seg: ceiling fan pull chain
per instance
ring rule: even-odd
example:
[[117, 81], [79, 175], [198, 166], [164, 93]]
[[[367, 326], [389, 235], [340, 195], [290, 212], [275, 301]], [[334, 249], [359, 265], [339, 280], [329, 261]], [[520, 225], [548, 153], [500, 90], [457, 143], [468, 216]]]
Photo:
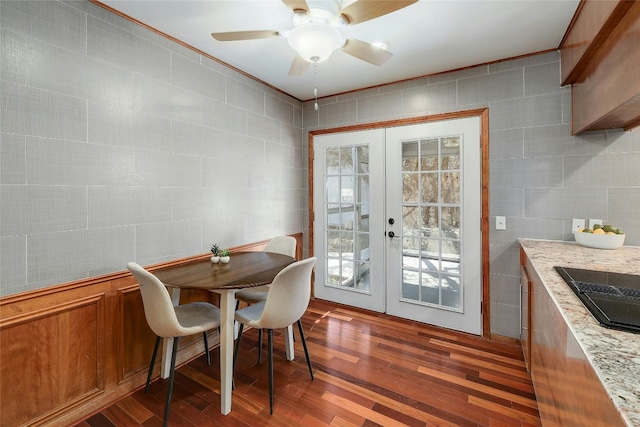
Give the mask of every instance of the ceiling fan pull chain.
[[314, 92], [315, 100], [314, 109], [319, 112], [318, 99], [317, 80], [317, 62], [314, 62]]

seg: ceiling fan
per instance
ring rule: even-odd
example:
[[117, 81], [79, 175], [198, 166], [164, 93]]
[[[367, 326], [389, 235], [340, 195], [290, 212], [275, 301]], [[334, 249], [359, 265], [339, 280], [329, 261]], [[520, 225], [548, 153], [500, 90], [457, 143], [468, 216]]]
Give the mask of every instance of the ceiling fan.
[[385, 49], [360, 40], [343, 37], [340, 28], [361, 23], [396, 11], [417, 2], [419, 0], [358, 0], [340, 9], [340, 0], [321, 1], [307, 0], [281, 0], [285, 5], [293, 11], [293, 28], [289, 30], [266, 30], [219, 32], [211, 34], [213, 38], [219, 41], [231, 41], [248, 40], [278, 37], [287, 39], [288, 43], [297, 53], [289, 70], [289, 76], [295, 76], [303, 74], [308, 68], [311, 63], [318, 63], [326, 60], [337, 49], [366, 62], [378, 66], [383, 64], [391, 58], [392, 54]]

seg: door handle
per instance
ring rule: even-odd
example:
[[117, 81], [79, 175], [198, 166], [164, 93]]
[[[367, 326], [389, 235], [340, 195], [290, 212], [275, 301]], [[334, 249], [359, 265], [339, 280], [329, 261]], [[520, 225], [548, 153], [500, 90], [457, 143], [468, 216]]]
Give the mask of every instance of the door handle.
[[396, 237], [394, 232], [392, 231], [390, 231], [387, 233], [388, 237], [392, 238]]

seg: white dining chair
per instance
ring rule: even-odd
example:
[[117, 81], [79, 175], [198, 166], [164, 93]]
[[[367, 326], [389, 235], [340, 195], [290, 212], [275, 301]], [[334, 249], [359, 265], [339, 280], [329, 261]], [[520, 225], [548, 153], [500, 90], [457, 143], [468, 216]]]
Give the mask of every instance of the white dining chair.
[[[297, 242], [295, 238], [291, 236], [277, 236], [268, 242], [263, 250], [264, 252], [284, 254], [295, 259]], [[269, 291], [269, 285], [265, 285], [244, 289], [239, 291], [235, 294], [237, 311], [240, 301], [250, 305], [266, 300], [267, 295]], [[258, 339], [259, 339], [258, 354], [258, 363], [261, 363], [262, 349], [262, 332], [260, 331]]]
[[273, 382], [273, 330], [286, 328], [293, 323], [297, 323], [311, 378], [313, 381], [313, 372], [304, 334], [302, 327], [301, 318], [308, 306], [310, 297], [312, 271], [316, 261], [315, 256], [294, 263], [284, 268], [272, 281], [266, 300], [236, 311], [235, 319], [239, 324], [239, 331], [234, 354], [234, 373], [238, 356], [244, 325], [255, 328], [267, 330], [268, 338], [268, 358], [269, 380], [270, 413], [273, 414], [274, 389]]
[[173, 388], [175, 372], [175, 364], [179, 338], [186, 336], [202, 333], [204, 340], [207, 365], [211, 364], [207, 336], [207, 330], [219, 328], [220, 324], [220, 313], [219, 308], [212, 304], [205, 302], [196, 302], [175, 306], [172, 303], [168, 290], [160, 280], [137, 263], [129, 262], [127, 267], [139, 284], [143, 302], [145, 317], [150, 328], [157, 336], [148, 372], [144, 393], [148, 392], [149, 384], [151, 379], [159, 345], [161, 338], [173, 338], [173, 347], [171, 359], [169, 381], [166, 398], [163, 425], [167, 426]]

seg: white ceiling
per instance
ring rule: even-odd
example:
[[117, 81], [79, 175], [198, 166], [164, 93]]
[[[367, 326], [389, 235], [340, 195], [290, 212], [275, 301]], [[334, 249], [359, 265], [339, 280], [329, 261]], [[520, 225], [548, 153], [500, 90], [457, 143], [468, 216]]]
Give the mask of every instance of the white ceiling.
[[[212, 32], [251, 30], [286, 30], [292, 28], [292, 11], [280, 0], [203, 0], [199, 1], [145, 0], [99, 0], [104, 4], [218, 59], [300, 100], [312, 99], [316, 78], [319, 97], [360, 89], [557, 48], [579, 4], [579, 0], [423, 0], [390, 14], [342, 29], [343, 36], [369, 42], [384, 40], [394, 56], [382, 66], [374, 66], [338, 50], [326, 61], [318, 64], [315, 74], [313, 65], [301, 76], [289, 77], [288, 71], [295, 54], [285, 39], [279, 38], [220, 42], [210, 37]], [[344, 7], [354, 0], [342, 0]]]

